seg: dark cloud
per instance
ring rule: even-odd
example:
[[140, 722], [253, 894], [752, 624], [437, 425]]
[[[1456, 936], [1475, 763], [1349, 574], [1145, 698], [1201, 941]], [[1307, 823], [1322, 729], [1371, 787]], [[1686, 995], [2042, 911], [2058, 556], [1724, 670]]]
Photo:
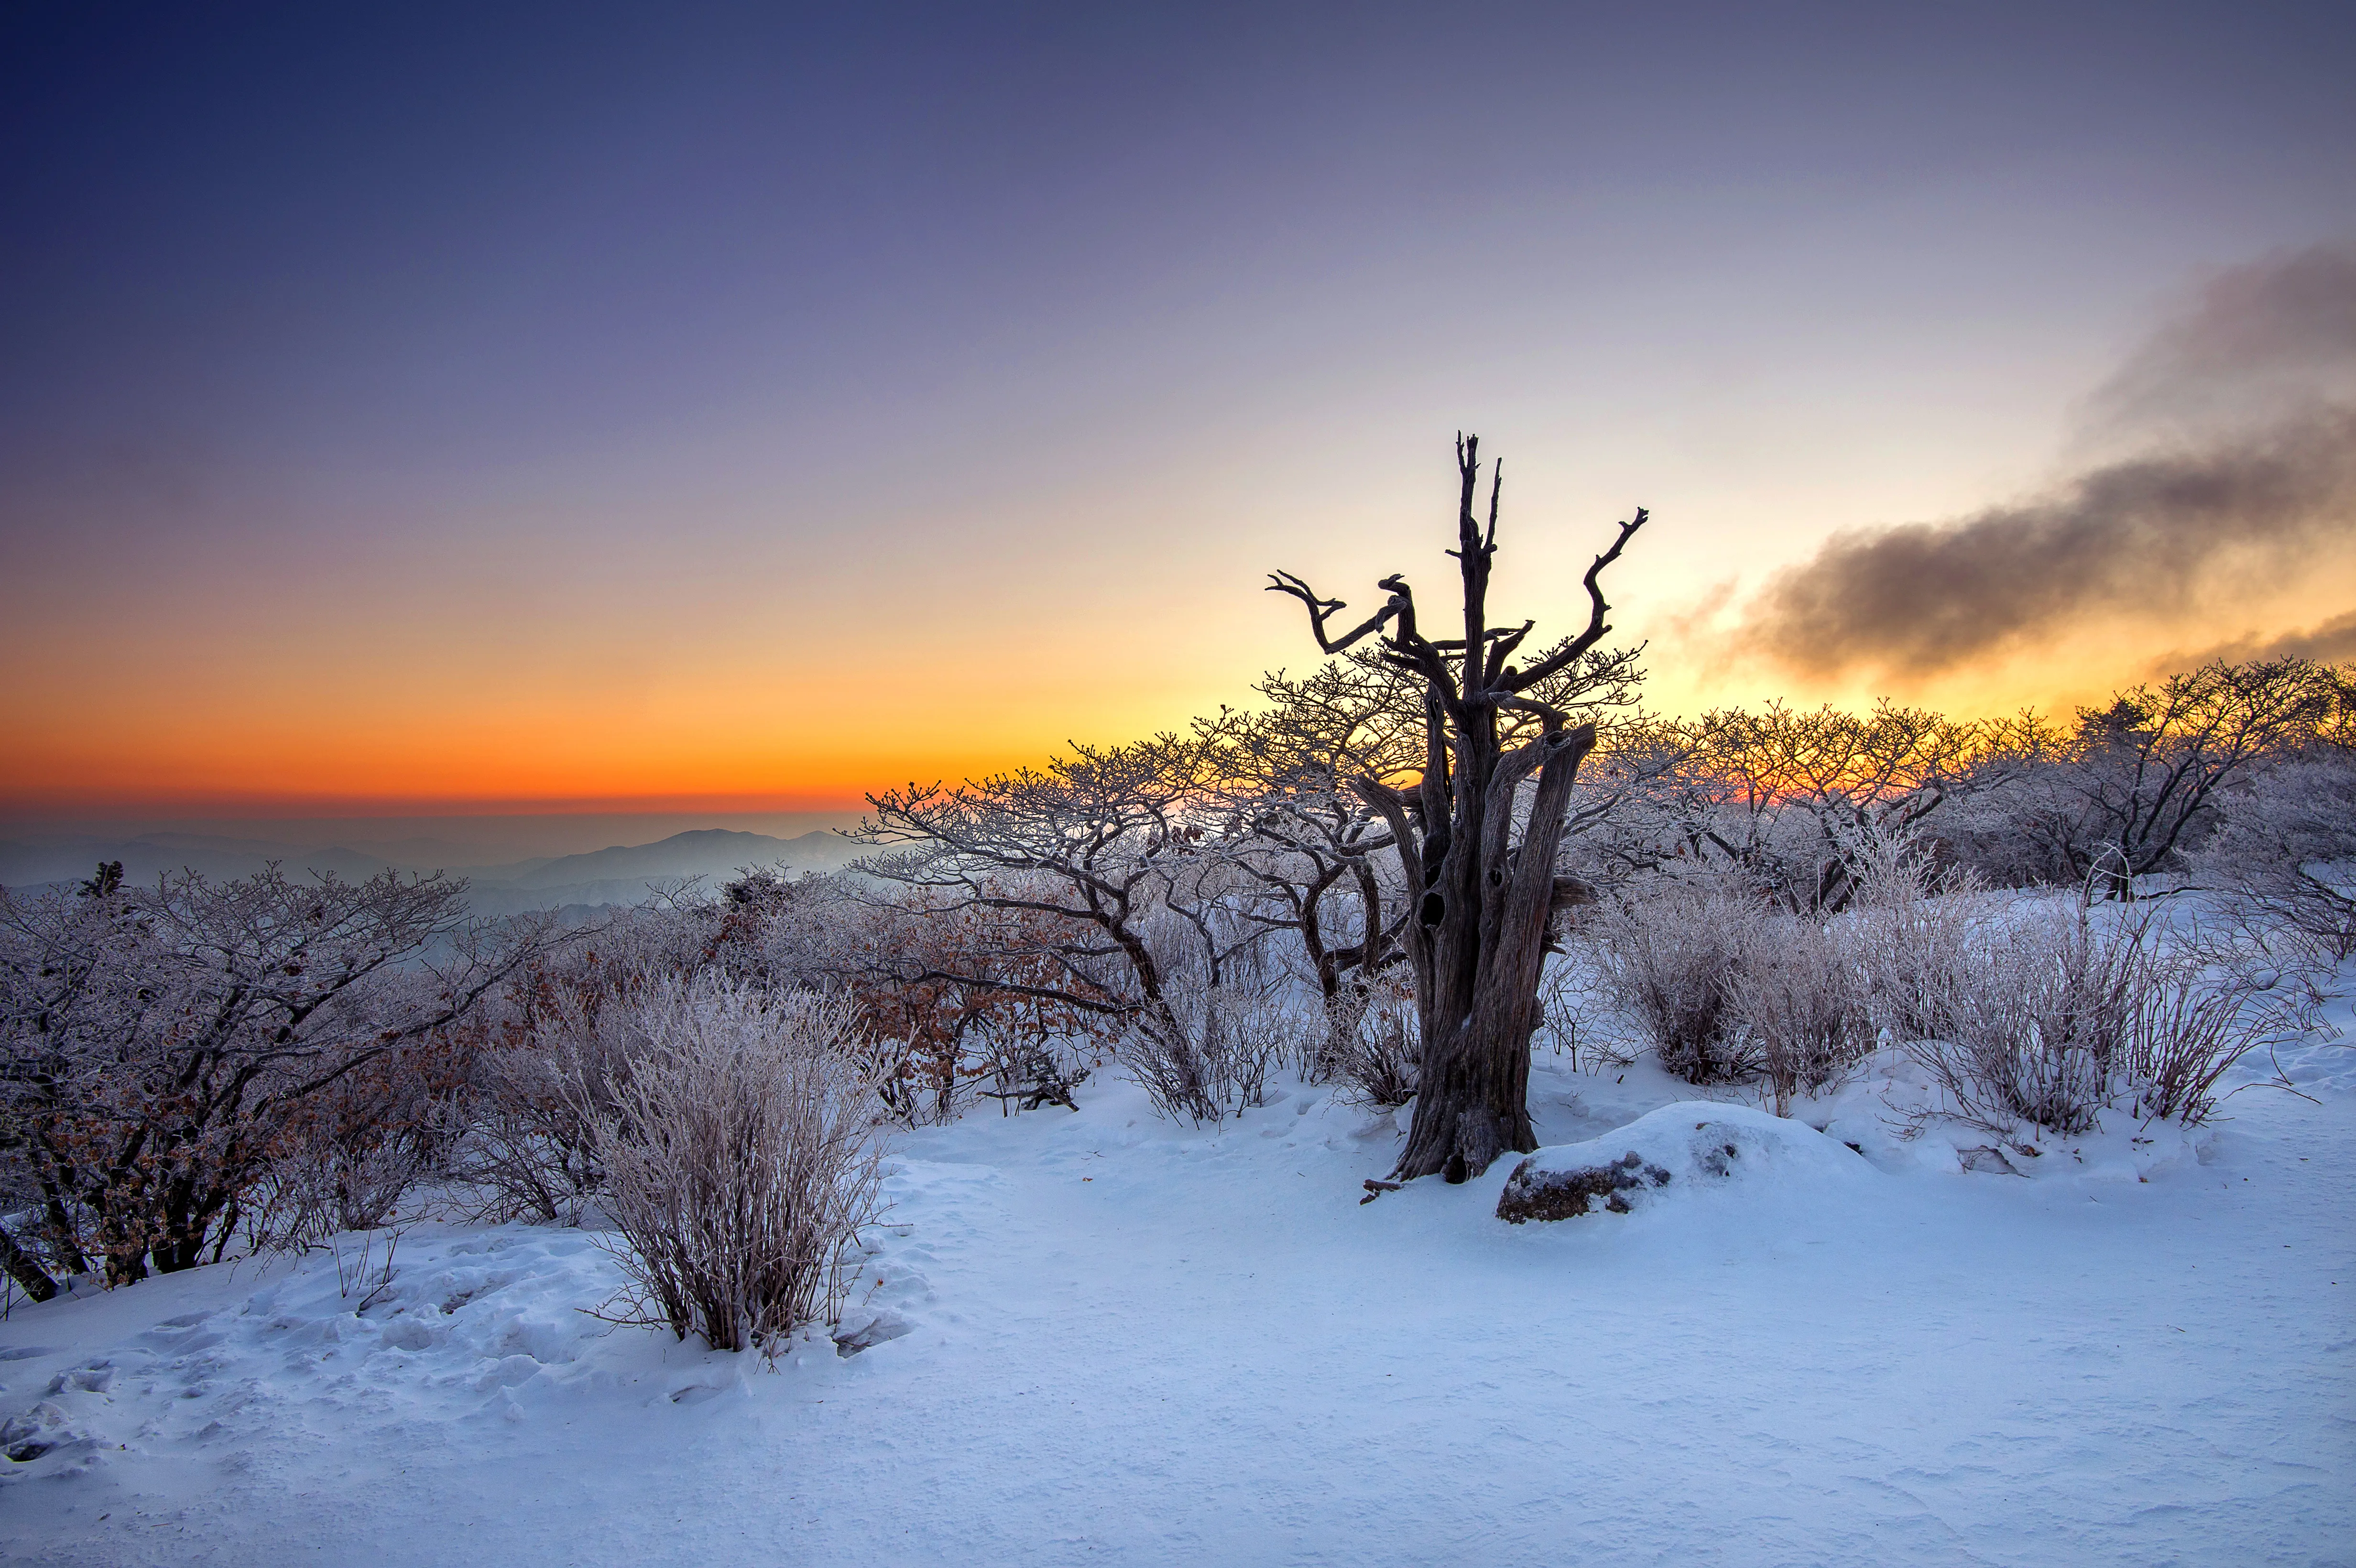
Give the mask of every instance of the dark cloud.
[[2333, 664], [2356, 662], [2356, 611], [2351, 611], [2307, 629], [2272, 635], [2257, 634], [2194, 652], [2172, 654], [2154, 662], [2152, 674], [2164, 675], [2192, 669], [2218, 660], [2239, 663], [2252, 660], [2296, 657]]
[[2356, 545], [2356, 402], [2340, 395], [2356, 382], [2356, 251], [2319, 248], [2224, 273], [2203, 293], [2196, 307], [2156, 335], [2097, 397], [2115, 424], [2142, 426], [2141, 451], [2080, 473], [2044, 496], [1961, 519], [1838, 534], [1810, 560], [1776, 576], [1745, 609], [1734, 638], [1792, 670], [1817, 676], [1867, 670], [1901, 678], [1931, 676], [2060, 632], [2078, 621], [2181, 613], [2224, 589], [2235, 595]]

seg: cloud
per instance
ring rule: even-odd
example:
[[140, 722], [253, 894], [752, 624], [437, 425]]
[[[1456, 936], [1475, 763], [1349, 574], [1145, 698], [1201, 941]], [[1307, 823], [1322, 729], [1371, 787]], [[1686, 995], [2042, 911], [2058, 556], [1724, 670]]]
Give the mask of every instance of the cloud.
[[2242, 599], [2303, 564], [2345, 551], [2356, 538], [2356, 251], [2321, 247], [2222, 273], [2187, 313], [2148, 339], [2094, 399], [2114, 428], [2138, 432], [2136, 451], [2073, 475], [2044, 495], [1965, 518], [1837, 534], [1809, 560], [1776, 575], [1742, 610], [1731, 641], [1795, 673], [1818, 677], [1860, 672], [1918, 680], [2042, 641], [2081, 623], [2173, 615], [2222, 594]]
[[2356, 662], [2356, 611], [2350, 611], [2308, 628], [2269, 636], [2251, 635], [2197, 651], [2172, 653], [2153, 662], [2151, 674], [2161, 676], [2180, 672], [2222, 660], [2233, 663], [2294, 657], [2331, 664]]
[[1916, 677], [1953, 668], [2083, 616], [2181, 613], [2211, 577], [2256, 568], [2285, 569], [2335, 542], [2344, 546], [2356, 524], [2356, 412], [2329, 410], [2273, 428], [2265, 439], [2196, 453], [2148, 457], [2107, 465], [2078, 477], [2052, 496], [1949, 523], [1912, 525], [1834, 537], [1810, 561], [1778, 575], [1745, 611], [1740, 639], [1794, 670], [1818, 675], [1868, 667]]
[[2154, 333], [2089, 400], [2097, 426], [2129, 432], [2183, 429], [2246, 429], [2317, 401], [2356, 401], [2356, 247], [2319, 246], [2222, 272], [2199, 293], [2190, 307]]

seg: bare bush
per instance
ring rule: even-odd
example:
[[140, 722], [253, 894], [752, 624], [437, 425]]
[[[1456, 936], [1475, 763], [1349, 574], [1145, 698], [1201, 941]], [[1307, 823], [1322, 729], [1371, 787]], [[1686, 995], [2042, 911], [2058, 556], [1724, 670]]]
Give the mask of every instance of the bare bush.
[[659, 985], [633, 1009], [643, 1044], [612, 1087], [612, 1109], [594, 1109], [594, 1089], [580, 1087], [604, 1168], [603, 1208], [622, 1240], [616, 1251], [633, 1285], [635, 1321], [667, 1324], [681, 1339], [694, 1332], [716, 1349], [774, 1349], [803, 1324], [837, 1315], [841, 1255], [877, 1213], [882, 1140], [871, 1115], [876, 1086], [855, 1038], [855, 1009], [846, 1001], [805, 992], [771, 996], [716, 976]]
[[1610, 996], [1634, 1022], [1666, 1070], [1697, 1084], [1740, 1078], [1751, 1069], [1736, 1032], [1730, 981], [1742, 952], [1744, 928], [1760, 912], [1756, 902], [1708, 888], [1663, 880], [1625, 896], [1591, 923], [1599, 962]]
[[1604, 984], [1583, 951], [1567, 950], [1551, 955], [1542, 970], [1539, 984], [1540, 1022], [1533, 1037], [1533, 1049], [1542, 1040], [1557, 1054], [1569, 1056], [1570, 1065], [1576, 1070], [1582, 1047], [1595, 1056], [1597, 1043], [1593, 1038], [1593, 1020]]
[[1206, 997], [1205, 1017], [1215, 1021], [1226, 1083], [1239, 1109], [1263, 1105], [1269, 1073], [1290, 1058], [1297, 1058], [1314, 1049], [1307, 1043], [1315, 1033], [1280, 996], [1268, 990], [1237, 986], [1214, 989]]
[[2337, 964], [2307, 935], [2244, 901], [2228, 899], [2220, 906], [2196, 907], [2171, 924], [2166, 949], [2153, 948], [2138, 994], [2124, 1068], [2138, 1115], [2172, 1116], [2192, 1125], [2205, 1120], [2222, 1098], [2217, 1088], [2227, 1072], [2251, 1052], [2297, 1041], [2309, 1033], [2332, 994]]
[[1223, 1111], [1213, 1066], [1205, 1055], [1202, 1040], [1193, 1031], [1157, 1014], [1143, 1014], [1111, 1031], [1111, 1054], [1145, 1092], [1156, 1113], [1174, 1120], [1182, 1117], [1195, 1123], [1220, 1120]]
[[2136, 995], [2120, 1065], [2134, 1095], [2133, 1111], [2139, 1117], [2177, 1118], [2190, 1125], [2208, 1119], [2221, 1097], [2217, 1087], [2226, 1072], [2249, 1052], [2304, 1032], [2311, 1014], [2293, 990], [2263, 988], [2243, 979], [2218, 980], [2187, 959], [2147, 965]]
[[995, 1098], [1002, 1110], [1071, 1104], [1071, 1090], [1087, 1073], [1074, 1048], [1108, 1014], [1072, 1003], [1060, 994], [1071, 975], [1058, 946], [1066, 935], [1061, 919], [1018, 906], [1014, 879], [991, 879], [988, 887], [1011, 901], [1002, 906], [970, 902], [937, 889], [902, 889], [840, 900], [828, 909], [824, 927], [802, 940], [810, 955], [805, 968], [847, 988], [860, 1008], [865, 1033], [878, 1054], [882, 1099], [894, 1118], [911, 1125], [951, 1121], [978, 1098]]
[[977, 1089], [978, 1096], [997, 1101], [1002, 1116], [1053, 1105], [1077, 1111], [1075, 1091], [1090, 1075], [1091, 1066], [1073, 1049], [1068, 1035], [1057, 1036], [987, 1020], [967, 1030], [966, 1043], [983, 1066], [987, 1086]]
[[464, 1128], [466, 1093], [484, 1031], [472, 1022], [413, 1041], [364, 1064], [292, 1107], [262, 1179], [240, 1203], [249, 1250], [255, 1253], [315, 1246], [337, 1232], [371, 1232], [418, 1208], [415, 1195], [444, 1172]]

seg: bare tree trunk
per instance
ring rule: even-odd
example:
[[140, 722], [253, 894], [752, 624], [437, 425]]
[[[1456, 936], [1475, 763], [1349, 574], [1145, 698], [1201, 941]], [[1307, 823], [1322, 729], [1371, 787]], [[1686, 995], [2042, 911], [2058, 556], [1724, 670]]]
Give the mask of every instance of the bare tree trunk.
[[[1537, 1147], [1526, 1107], [1530, 1039], [1539, 1022], [1537, 987], [1557, 892], [1553, 869], [1577, 770], [1596, 741], [1591, 724], [1553, 731], [1507, 757], [1483, 789], [1477, 832], [1449, 835], [1436, 878], [1428, 876], [1419, 916], [1406, 930], [1423, 1040], [1415, 1118], [1395, 1176], [1402, 1180], [1437, 1172], [1456, 1182], [1479, 1173], [1502, 1152]], [[1368, 794], [1397, 823], [1410, 876], [1419, 876], [1423, 849], [1398, 794], [1372, 784]], [[1508, 848], [1515, 792], [1535, 766], [1539, 783], [1521, 845]]]
[[0, 1267], [35, 1303], [45, 1302], [56, 1296], [58, 1287], [37, 1261], [21, 1248], [4, 1228], [0, 1228]]
[[[47, 1241], [70, 1274], [89, 1273], [91, 1265], [80, 1243], [75, 1225], [59, 1185], [45, 1169], [40, 1178]], [[57, 1159], [46, 1138], [34, 1139], [47, 1161], [48, 1170], [54, 1170], [64, 1163]]]
[[[1506, 662], [1532, 628], [1489, 629], [1485, 602], [1495, 537], [1501, 475], [1494, 476], [1485, 529], [1477, 517], [1477, 438], [1459, 440], [1460, 542], [1464, 638], [1435, 642], [1419, 633], [1410, 587], [1397, 575], [1383, 581], [1390, 601], [1363, 625], [1334, 639], [1324, 623], [1344, 603], [1318, 599], [1301, 580], [1277, 574], [1271, 587], [1303, 600], [1321, 646], [1331, 655], [1389, 625], [1383, 656], [1424, 678], [1427, 749], [1423, 775], [1412, 790], [1396, 790], [1370, 777], [1354, 784], [1390, 826], [1416, 905], [1404, 934], [1414, 976], [1423, 1042], [1415, 1118], [1394, 1177], [1406, 1180], [1436, 1173], [1455, 1183], [1480, 1173], [1502, 1152], [1537, 1147], [1526, 1105], [1529, 1040], [1538, 1020], [1537, 985], [1558, 891], [1554, 868], [1577, 771], [1597, 741], [1592, 724], [1569, 727], [1568, 715], [1522, 694], [1579, 659], [1609, 630], [1598, 579], [1647, 517], [1641, 509], [1584, 575], [1591, 610], [1588, 627], [1522, 670]], [[1501, 751], [1500, 709], [1537, 714], [1542, 732], [1508, 753]], [[1535, 774], [1537, 785], [1519, 845], [1513, 842], [1517, 791]]]

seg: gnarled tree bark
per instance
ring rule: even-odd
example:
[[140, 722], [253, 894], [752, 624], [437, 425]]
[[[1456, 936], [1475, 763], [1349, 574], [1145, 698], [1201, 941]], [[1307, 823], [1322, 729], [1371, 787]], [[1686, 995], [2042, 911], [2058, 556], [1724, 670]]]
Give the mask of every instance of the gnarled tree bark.
[[[1458, 544], [1464, 627], [1462, 640], [1430, 640], [1419, 628], [1411, 587], [1397, 574], [1378, 583], [1390, 597], [1367, 621], [1335, 637], [1326, 624], [1345, 603], [1319, 598], [1300, 578], [1274, 573], [1270, 589], [1302, 600], [1321, 649], [1333, 655], [1371, 635], [1381, 636], [1383, 656], [1424, 681], [1426, 753], [1421, 779], [1405, 790], [1365, 777], [1353, 785], [1388, 823], [1417, 906], [1404, 931], [1422, 1032], [1420, 1075], [1413, 1124], [1394, 1176], [1402, 1180], [1439, 1173], [1453, 1183], [1481, 1173], [1500, 1153], [1537, 1147], [1526, 1104], [1530, 1038], [1538, 1020], [1537, 985], [1554, 909], [1576, 896], [1553, 872], [1578, 767], [1596, 743], [1595, 729], [1524, 694], [1588, 652], [1610, 629], [1599, 579], [1648, 517], [1640, 508], [1583, 576], [1591, 611], [1586, 628], [1525, 668], [1509, 662], [1534, 625], [1491, 629], [1485, 617], [1503, 474], [1494, 469], [1485, 527], [1477, 516], [1478, 437], [1458, 439], [1461, 489]], [[1543, 726], [1537, 737], [1508, 752], [1500, 744], [1500, 710], [1537, 712]], [[1514, 840], [1517, 791], [1535, 776], [1534, 798], [1517, 844]]]

